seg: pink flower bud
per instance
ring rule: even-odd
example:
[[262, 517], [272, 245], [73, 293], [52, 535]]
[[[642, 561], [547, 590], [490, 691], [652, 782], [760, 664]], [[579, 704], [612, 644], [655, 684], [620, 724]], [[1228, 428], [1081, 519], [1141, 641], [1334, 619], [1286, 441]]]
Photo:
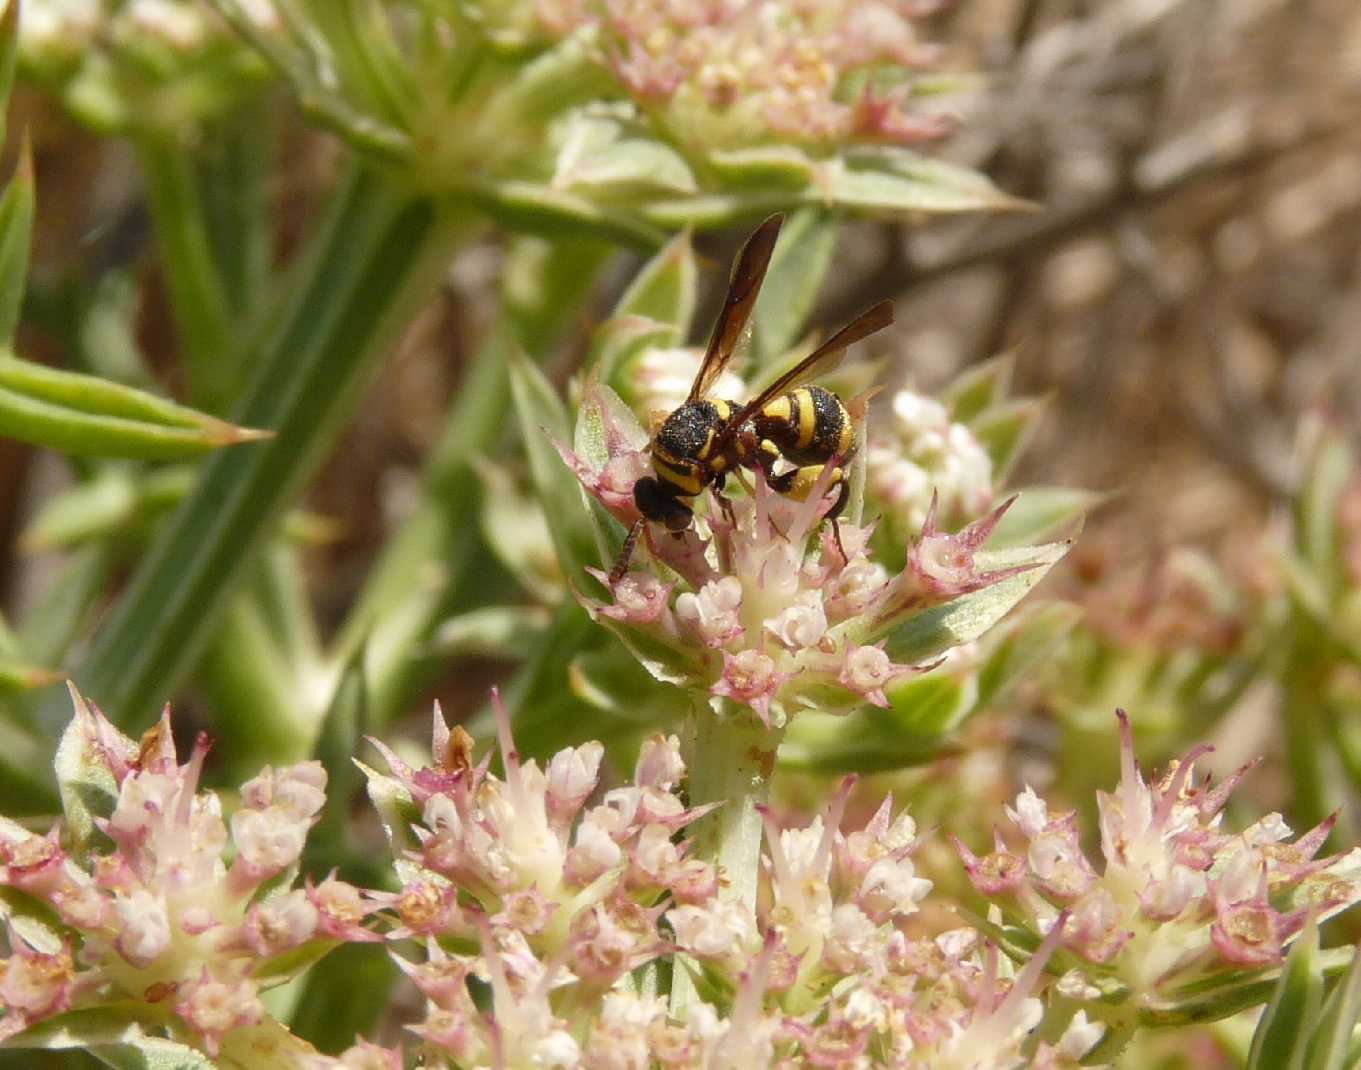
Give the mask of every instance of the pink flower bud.
[[603, 744], [593, 741], [576, 748], [567, 748], [555, 754], [549, 762], [546, 772], [548, 809], [553, 822], [560, 827], [568, 824], [597, 785], [600, 765], [604, 752]]
[[254, 904], [248, 913], [243, 926], [243, 940], [258, 957], [266, 958], [302, 944], [311, 939], [317, 928], [320, 915], [304, 890], [296, 889], [282, 895]]
[[70, 949], [65, 946], [52, 953], [44, 953], [32, 947], [11, 929], [9, 942], [14, 954], [0, 965], [0, 1001], [9, 1010], [5, 1020], [0, 1023], [0, 1035], [7, 1035], [11, 1024], [8, 1020], [9, 1014], [16, 1014], [29, 1022], [57, 1013], [67, 1007], [75, 969]]
[[266, 1015], [252, 982], [246, 979], [230, 982], [213, 980], [206, 971], [196, 980], [180, 987], [175, 1010], [185, 1022], [201, 1036], [210, 1055], [216, 1055], [222, 1039], [231, 1031], [257, 1024]]

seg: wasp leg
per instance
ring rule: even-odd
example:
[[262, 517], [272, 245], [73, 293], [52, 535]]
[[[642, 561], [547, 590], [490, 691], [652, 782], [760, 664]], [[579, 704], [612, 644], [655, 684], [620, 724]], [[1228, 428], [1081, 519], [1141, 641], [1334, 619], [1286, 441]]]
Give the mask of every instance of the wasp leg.
[[840, 481], [840, 491], [836, 501], [825, 517], [831, 524], [836, 545], [843, 559], [843, 567], [849, 563], [849, 558], [842, 542], [839, 526], [839, 518], [849, 498], [850, 491], [849, 482], [843, 477]]
[[622, 544], [618, 555], [608, 577], [610, 585], [613, 586], [621, 580], [627, 571], [638, 539], [645, 525], [645, 518], [639, 517], [630, 528]]

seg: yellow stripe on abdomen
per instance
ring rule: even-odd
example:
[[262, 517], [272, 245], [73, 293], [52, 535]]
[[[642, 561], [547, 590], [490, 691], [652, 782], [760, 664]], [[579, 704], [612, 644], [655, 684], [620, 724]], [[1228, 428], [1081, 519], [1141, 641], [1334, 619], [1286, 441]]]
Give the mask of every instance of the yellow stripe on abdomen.
[[813, 441], [817, 428], [817, 412], [811, 392], [804, 386], [794, 391], [793, 397], [797, 404], [797, 428], [798, 436], [795, 447], [800, 450], [806, 449]]

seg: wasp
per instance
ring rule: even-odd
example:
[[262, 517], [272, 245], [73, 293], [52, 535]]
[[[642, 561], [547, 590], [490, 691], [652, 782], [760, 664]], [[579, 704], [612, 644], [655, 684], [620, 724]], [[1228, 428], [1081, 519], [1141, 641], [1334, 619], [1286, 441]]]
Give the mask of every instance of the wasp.
[[841, 399], [821, 386], [804, 384], [838, 364], [847, 347], [893, 323], [893, 305], [886, 300], [867, 309], [745, 404], [707, 396], [740, 342], [767, 271], [784, 217], [772, 215], [752, 234], [737, 257], [726, 296], [700, 366], [684, 403], [665, 418], [651, 440], [649, 451], [654, 474], [637, 479], [632, 493], [640, 516], [627, 535], [610, 577], [615, 582], [624, 575], [645, 521], [659, 522], [677, 536], [689, 528], [694, 516], [691, 501], [711, 485], [721, 492], [728, 475], [742, 468], [760, 471], [773, 491], [804, 501], [830, 464], [835, 464], [828, 486], [839, 486], [841, 492], [826, 518], [836, 521], [850, 493], [844, 467], [858, 449], [851, 417]]

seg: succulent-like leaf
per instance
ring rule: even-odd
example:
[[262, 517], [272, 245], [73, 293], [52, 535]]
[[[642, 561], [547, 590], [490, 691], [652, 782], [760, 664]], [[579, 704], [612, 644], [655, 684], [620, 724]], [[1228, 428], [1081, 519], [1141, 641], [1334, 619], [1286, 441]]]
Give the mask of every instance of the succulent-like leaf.
[[686, 194], [698, 190], [695, 176], [682, 156], [669, 146], [612, 118], [578, 113], [567, 120], [565, 129], [560, 132], [552, 184], [555, 189], [591, 192], [606, 197], [646, 197], [649, 193]]
[[1338, 504], [1356, 469], [1356, 460], [1344, 436], [1331, 427], [1320, 427], [1307, 455], [1303, 481], [1296, 501], [1297, 547], [1330, 597], [1338, 570]]
[[975, 709], [985, 708], [1005, 695], [1012, 685], [1026, 678], [1054, 652], [1081, 618], [1083, 612], [1080, 607], [1064, 602], [1051, 602], [1020, 607], [989, 639], [989, 648], [977, 676], [978, 690], [975, 702]]
[[953, 647], [976, 639], [1004, 617], [1047, 573], [1052, 566], [1065, 555], [1071, 544], [1063, 541], [1034, 547], [979, 552], [974, 559], [980, 572], [1022, 567], [1026, 569], [981, 589], [936, 606], [910, 614], [893, 626], [887, 637], [886, 651], [895, 662], [910, 663], [926, 661]]
[[1045, 407], [1045, 400], [1041, 398], [1024, 398], [997, 404], [980, 414], [969, 423], [970, 428], [988, 453], [992, 464], [995, 483], [1003, 483], [1022, 453]]
[[955, 422], [968, 423], [994, 405], [1004, 401], [1008, 394], [1014, 369], [1014, 357], [1010, 354], [1003, 354], [965, 370], [940, 391], [940, 400], [946, 406]]
[[1016, 492], [1016, 501], [997, 523], [986, 544], [989, 549], [1000, 549], [1031, 545], [1066, 534], [1094, 509], [1110, 499], [1109, 494], [1079, 488], [1040, 486], [1022, 488]]
[[5, 658], [0, 658], [0, 694], [10, 694], [28, 691], [58, 682], [64, 678], [60, 672]]
[[547, 627], [551, 619], [550, 613], [541, 606], [487, 606], [448, 618], [435, 629], [432, 653], [442, 657], [468, 656], [521, 659], [528, 656], [534, 641]]
[[614, 316], [636, 316], [670, 327], [670, 332], [657, 345], [674, 346], [682, 344], [687, 338], [693, 317], [696, 298], [698, 268], [689, 232], [682, 231], [644, 265], [624, 292], [614, 310]]
[[790, 349], [798, 339], [817, 299], [836, 247], [838, 223], [833, 214], [821, 208], [804, 208], [792, 214], [783, 227], [772, 257], [753, 316], [751, 355], [756, 368], [765, 367]]

